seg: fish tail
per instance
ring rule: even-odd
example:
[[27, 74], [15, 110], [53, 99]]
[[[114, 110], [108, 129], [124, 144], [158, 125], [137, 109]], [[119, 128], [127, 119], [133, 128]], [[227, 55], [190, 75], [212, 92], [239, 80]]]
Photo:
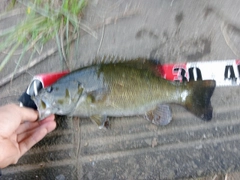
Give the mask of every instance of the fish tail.
[[212, 119], [212, 115], [213, 109], [211, 105], [211, 101], [210, 100], [215, 88], [216, 84], [215, 80], [206, 80], [202, 81], [192, 81], [187, 84], [187, 86], [191, 89], [191, 93], [186, 97], [185, 106], [188, 110], [205, 121], [208, 121]]

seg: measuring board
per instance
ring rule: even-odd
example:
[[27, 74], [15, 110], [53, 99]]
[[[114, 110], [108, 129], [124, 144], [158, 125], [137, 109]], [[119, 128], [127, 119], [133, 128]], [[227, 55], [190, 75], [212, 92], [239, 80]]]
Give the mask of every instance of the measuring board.
[[236, 86], [240, 85], [240, 60], [216, 60], [214, 61], [192, 62], [183, 63], [169, 64], [164, 64], [158, 67], [159, 72], [163, 78], [173, 81], [181, 81], [179, 82], [195, 80], [193, 81], [202, 80], [210, 80], [212, 79], [216, 81], [216, 86]]
[[[157, 68], [159, 72], [160, 76], [168, 80], [173, 81], [178, 81], [183, 82], [187, 81], [210, 80], [216, 80], [216, 86], [236, 86], [240, 85], [240, 60], [218, 60], [216, 61], [192, 62], [182, 63], [168, 64], [158, 65]], [[25, 106], [28, 107], [32, 107], [36, 108], [32, 100], [30, 100], [32, 96], [36, 96], [41, 89], [51, 85], [63, 76], [68, 74], [70, 71], [65, 71], [61, 72], [57, 72], [40, 74], [34, 76], [27, 89], [18, 100]]]

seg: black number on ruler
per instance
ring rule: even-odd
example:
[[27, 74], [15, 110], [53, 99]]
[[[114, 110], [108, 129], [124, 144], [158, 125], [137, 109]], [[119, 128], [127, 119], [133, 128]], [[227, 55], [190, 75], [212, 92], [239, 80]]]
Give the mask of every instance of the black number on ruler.
[[239, 78], [240, 76], [240, 65], [237, 66], [238, 70]]
[[[232, 65], [227, 65], [225, 68], [224, 76], [224, 80], [228, 79], [234, 81], [232, 82], [236, 82], [237, 79], [235, 75], [234, 70]], [[238, 69], [239, 71], [239, 68]]]
[[[202, 80], [202, 74], [200, 69], [195, 67], [191, 67], [193, 68], [189, 68], [188, 72], [189, 70], [189, 81], [193, 81], [196, 80], [194, 81], [198, 80]], [[194, 74], [194, 68], [197, 76], [195, 79]]]
[[187, 80], [186, 76], [186, 72], [185, 69], [181, 68], [174, 68], [174, 72], [175, 72], [180, 75], [178, 75], [178, 80], [182, 80], [182, 82], [186, 82]]

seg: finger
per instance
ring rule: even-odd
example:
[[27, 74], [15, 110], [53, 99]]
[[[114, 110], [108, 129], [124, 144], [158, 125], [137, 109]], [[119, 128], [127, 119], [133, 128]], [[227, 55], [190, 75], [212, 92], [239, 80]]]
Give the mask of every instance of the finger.
[[21, 107], [15, 104], [9, 104], [7, 105], [6, 105], [2, 107], [1, 108], [2, 113], [3, 113], [9, 116], [9, 118], [13, 119], [17, 119], [21, 121], [19, 122], [29, 121], [33, 121], [37, 120], [38, 116], [38, 112], [32, 109], [24, 107]]
[[[47, 122], [42, 124], [33, 131], [30, 133], [26, 133], [24, 138], [22, 138], [23, 140], [19, 142], [19, 144], [20, 154], [23, 155], [25, 153], [33, 146], [47, 135], [47, 133], [48, 133], [54, 130], [56, 126], [56, 122], [54, 121], [47, 121]], [[23, 134], [22, 132], [21, 136]]]
[[21, 123], [27, 121], [36, 121], [38, 118], [38, 112], [30, 108], [22, 107], [16, 106], [18, 107], [16, 107], [18, 111], [20, 116], [21, 116]]
[[34, 129], [39, 126], [39, 122], [35, 121], [37, 122], [25, 122], [21, 124], [20, 125], [15, 132], [16, 134], [20, 134], [27, 131]]
[[39, 126], [40, 125], [45, 123], [49, 121], [54, 121], [55, 117], [54, 115], [50, 115], [50, 116], [41, 121], [29, 122], [25, 122], [20, 125], [16, 131], [16, 134], [20, 134], [27, 131], [31, 130]]
[[[52, 115], [48, 117], [41, 121], [33, 122], [25, 122], [27, 123], [25, 124], [29, 124], [24, 126], [19, 128], [17, 135], [17, 142], [20, 142], [25, 139], [32, 135], [36, 131], [42, 126], [43, 128], [44, 124], [50, 123], [48, 122], [54, 121], [54, 115]], [[24, 125], [25, 123], [21, 124]], [[48, 125], [44, 125], [47, 126], [48, 128]]]
[[53, 114], [44, 119], [40, 121], [39, 120], [39, 124], [43, 124], [49, 121], [54, 121], [55, 117], [55, 115]]
[[26, 120], [31, 121], [35, 121], [37, 118], [38, 114], [37, 112], [33, 110], [28, 108], [24, 108], [20, 107], [15, 104], [10, 104], [0, 107], [0, 113], [1, 117], [0, 124], [0, 136], [4, 138], [8, 138], [12, 133], [14, 133], [21, 123], [25, 121]]

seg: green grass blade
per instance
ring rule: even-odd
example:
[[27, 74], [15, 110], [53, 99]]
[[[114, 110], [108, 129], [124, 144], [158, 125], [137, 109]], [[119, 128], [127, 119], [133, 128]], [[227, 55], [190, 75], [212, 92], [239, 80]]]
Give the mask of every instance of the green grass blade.
[[[48, 0], [43, 1], [41, 0], [35, 0], [31, 1], [25, 0], [16, 0], [20, 3], [26, 7], [26, 10], [22, 9], [20, 13], [27, 13], [25, 19], [17, 25], [4, 30], [0, 30], [0, 36], [3, 41], [0, 45], [0, 51], [9, 50], [7, 54], [0, 64], [0, 71], [2, 70], [11, 57], [21, 44], [24, 48], [23, 51], [19, 58], [16, 68], [17, 68], [22, 59], [24, 55], [30, 48], [34, 47], [39, 52], [39, 47], [43, 47], [49, 40], [55, 39], [58, 49], [61, 61], [66, 60], [65, 53], [66, 51], [66, 56], [68, 56], [70, 51], [70, 39], [74, 34], [79, 36], [79, 28], [87, 32], [95, 37], [96, 36], [92, 30], [88, 27], [80, 23], [79, 16], [83, 8], [86, 6], [87, 2], [86, 0], [61, 0], [63, 1], [55, 0], [52, 1]], [[0, 15], [0, 20], [6, 17], [10, 17], [14, 10], [11, 11], [11, 12]], [[64, 37], [67, 43], [63, 43]], [[66, 44], [65, 48], [62, 44]], [[67, 62], [64, 63], [68, 66]], [[15, 0], [11, 1], [15, 3]], [[77, 40], [78, 43], [78, 37]]]
[[19, 42], [16, 44], [15, 45], [10, 51], [1, 63], [0, 66], [0, 72], [2, 70], [10, 59], [13, 54], [19, 46], [20, 44], [20, 42]]
[[16, 64], [13, 74], [13, 77], [11, 78], [13, 78], [18, 68], [20, 63], [21, 63], [21, 61], [28, 49], [30, 45], [29, 43], [28, 45], [24, 47], [23, 51], [20, 56], [17, 62], [17, 66]]
[[69, 41], [69, 20], [67, 17], [66, 22], [66, 39], [67, 43], [66, 54], [69, 54], [70, 44], [68, 43]]
[[61, 45], [59, 35], [57, 31], [57, 28], [54, 28], [55, 33], [56, 41], [58, 48], [59, 53], [61, 62], [62, 62], [62, 67], [64, 63], [63, 62], [63, 57], [61, 49]]

